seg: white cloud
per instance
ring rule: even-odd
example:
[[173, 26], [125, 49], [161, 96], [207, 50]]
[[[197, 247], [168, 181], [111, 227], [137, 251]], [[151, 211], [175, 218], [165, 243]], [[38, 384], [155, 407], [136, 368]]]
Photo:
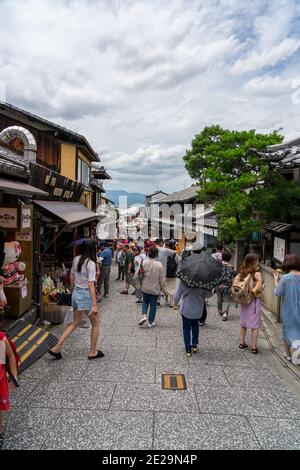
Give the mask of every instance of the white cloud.
[[279, 44], [273, 47], [264, 50], [259, 52], [250, 52], [248, 56], [244, 59], [237, 60], [232, 68], [232, 72], [237, 74], [242, 73], [259, 70], [267, 66], [274, 66], [281, 62], [285, 60], [300, 48], [300, 41], [292, 39], [285, 39]]
[[225, 127], [237, 129], [254, 128], [266, 132], [283, 126], [286, 137], [300, 136], [300, 107], [292, 103], [292, 83], [300, 77], [299, 52], [299, 5], [297, 0], [254, 0], [250, 2], [235, 0], [214, 0], [207, 2], [195, 0], [98, 0], [0, 0], [1, 29], [0, 34], [0, 80], [6, 86], [7, 101], [82, 133], [102, 155], [102, 159], [114, 179], [105, 186], [136, 191], [151, 192], [157, 184], [168, 192], [178, 190], [191, 182], [184, 168], [182, 157], [195, 134], [207, 125], [218, 123]]

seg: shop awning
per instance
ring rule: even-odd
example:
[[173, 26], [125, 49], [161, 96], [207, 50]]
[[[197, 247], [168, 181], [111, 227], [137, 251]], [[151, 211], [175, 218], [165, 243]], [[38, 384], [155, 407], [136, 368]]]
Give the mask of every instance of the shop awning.
[[48, 193], [42, 190], [36, 188], [28, 184], [22, 182], [6, 179], [0, 178], [0, 192], [2, 192], [10, 194], [14, 194], [24, 196], [48, 196]]
[[289, 224], [277, 222], [272, 222], [263, 226], [263, 227], [265, 230], [274, 232], [279, 233], [289, 232], [295, 230], [293, 231], [298, 231], [300, 227], [293, 224]]
[[101, 217], [94, 212], [87, 208], [83, 204], [76, 202], [47, 201], [35, 200], [34, 203], [61, 219], [71, 228], [79, 226], [101, 218]]

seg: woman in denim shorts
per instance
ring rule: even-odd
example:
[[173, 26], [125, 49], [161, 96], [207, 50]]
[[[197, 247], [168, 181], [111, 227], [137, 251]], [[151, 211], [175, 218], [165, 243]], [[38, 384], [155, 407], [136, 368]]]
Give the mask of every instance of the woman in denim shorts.
[[56, 345], [48, 353], [57, 359], [61, 359], [62, 355], [60, 351], [63, 344], [66, 340], [80, 324], [84, 313], [88, 315], [92, 326], [91, 337], [91, 348], [87, 359], [96, 359], [104, 356], [103, 352], [96, 349], [99, 332], [99, 320], [95, 289], [96, 273], [96, 242], [92, 239], [85, 239], [81, 246], [81, 255], [74, 257], [71, 273], [71, 283], [74, 287], [72, 297], [72, 305], [74, 312], [74, 319], [72, 323], [68, 325], [62, 336]]

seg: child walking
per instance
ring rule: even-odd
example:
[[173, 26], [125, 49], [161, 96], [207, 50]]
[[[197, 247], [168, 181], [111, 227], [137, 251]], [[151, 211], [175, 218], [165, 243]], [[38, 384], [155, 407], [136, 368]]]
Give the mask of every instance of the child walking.
[[[9, 393], [9, 386], [7, 373], [6, 368], [6, 363], [8, 362], [10, 373], [17, 382], [17, 363], [14, 351], [13, 350], [8, 339], [4, 333], [0, 331], [0, 449], [2, 448], [4, 440], [3, 423], [3, 412], [6, 412], [10, 410]], [[11, 386], [14, 386], [13, 381]]]

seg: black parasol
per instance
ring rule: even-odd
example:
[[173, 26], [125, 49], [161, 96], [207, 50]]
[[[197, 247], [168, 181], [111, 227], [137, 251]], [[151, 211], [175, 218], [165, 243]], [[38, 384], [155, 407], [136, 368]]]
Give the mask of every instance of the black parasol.
[[222, 263], [218, 260], [212, 257], [211, 254], [205, 253], [193, 253], [192, 255], [187, 257], [182, 260], [177, 277], [190, 288], [199, 287], [203, 289], [210, 290], [217, 286], [223, 281], [224, 272]]

